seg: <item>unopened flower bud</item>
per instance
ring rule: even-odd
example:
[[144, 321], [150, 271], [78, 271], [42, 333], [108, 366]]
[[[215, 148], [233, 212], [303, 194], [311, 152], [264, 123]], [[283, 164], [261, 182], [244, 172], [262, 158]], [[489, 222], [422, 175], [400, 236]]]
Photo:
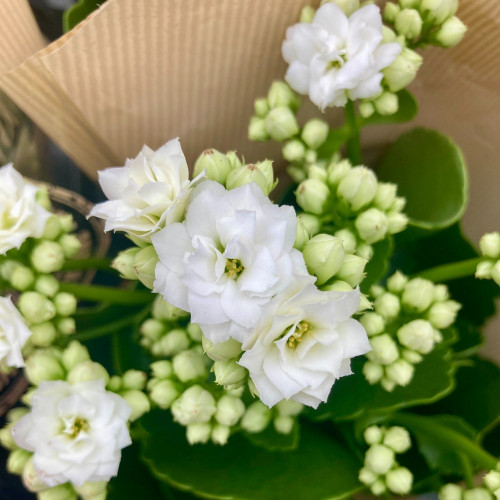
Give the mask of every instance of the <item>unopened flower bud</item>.
[[455, 484], [450, 483], [443, 486], [439, 491], [438, 496], [439, 500], [462, 500], [462, 495], [463, 491], [461, 487]]
[[368, 486], [372, 484], [377, 480], [378, 477], [379, 476], [367, 468], [363, 467], [359, 472], [358, 477], [360, 481], [364, 484]]
[[61, 227], [62, 232], [67, 233], [68, 233], [74, 230], [76, 226], [73, 216], [70, 214], [63, 214], [58, 216]]
[[417, 319], [410, 322], [398, 329], [397, 336], [402, 345], [421, 354], [426, 354], [432, 351], [434, 347], [434, 330], [431, 324], [427, 321], [421, 319]]
[[385, 211], [389, 209], [396, 199], [397, 187], [395, 184], [389, 183], [378, 183], [376, 193], [373, 202], [376, 208]]
[[344, 256], [344, 261], [341, 268], [336, 274], [337, 278], [346, 282], [354, 288], [361, 282], [364, 276], [364, 270], [367, 263], [367, 260], [361, 257], [354, 255], [349, 254]]
[[190, 445], [199, 444], [203, 444], [207, 443], [211, 435], [212, 430], [212, 426], [208, 423], [194, 423], [188, 425], [186, 429], [186, 438]]
[[370, 486], [370, 490], [374, 496], [381, 496], [382, 494], [386, 492], [386, 485], [385, 483], [382, 479], [378, 479]]
[[395, 16], [395, 20], [394, 22], [396, 31], [403, 36], [408, 39], [413, 39], [420, 35], [422, 28], [422, 19], [418, 11], [414, 9], [410, 8], [404, 8]]
[[70, 335], [75, 333], [76, 329], [76, 323], [74, 318], [68, 317], [64, 317], [66, 318], [60, 318], [56, 321], [56, 325], [59, 332], [64, 335]]
[[81, 243], [77, 236], [73, 234], [65, 234], [60, 237], [58, 241], [62, 248], [64, 255], [67, 259], [70, 259], [77, 255], [81, 247]]
[[390, 491], [398, 495], [406, 495], [410, 493], [413, 483], [413, 475], [407, 468], [403, 467], [397, 467], [387, 473], [385, 478], [387, 487]]
[[360, 321], [366, 331], [368, 336], [374, 336], [380, 334], [384, 331], [385, 326], [385, 322], [382, 316], [374, 312], [367, 312], [361, 316]]
[[190, 323], [186, 326], [186, 330], [188, 334], [192, 341], [199, 343], [202, 341], [203, 334], [201, 329], [199, 325], [195, 323]]
[[385, 474], [391, 469], [394, 463], [395, 459], [394, 451], [386, 446], [378, 444], [374, 444], [367, 451], [365, 457], [365, 467], [374, 472], [380, 475]]
[[303, 166], [299, 166], [295, 165], [291, 164], [293, 165], [288, 165], [286, 169], [288, 175], [290, 176], [294, 183], [299, 184], [304, 181], [307, 177], [305, 169]]
[[[264, 194], [268, 196], [274, 186], [272, 163], [270, 162], [262, 162], [259, 164], [250, 164], [244, 165], [230, 172], [227, 178], [226, 185], [227, 189], [229, 190], [254, 182], [258, 185]], [[269, 173], [269, 165], [270, 167], [270, 176]]]
[[1, 429], [0, 430], [0, 444], [5, 448], [8, 450], [13, 450], [17, 449], [17, 446], [12, 436], [10, 426], [6, 426]]
[[391, 448], [394, 452], [399, 453], [403, 453], [407, 451], [411, 446], [411, 439], [408, 431], [402, 427], [395, 426], [389, 428], [386, 432], [384, 436], [383, 444]]
[[377, 186], [377, 179], [372, 170], [362, 166], [357, 166], [349, 170], [342, 179], [339, 184], [337, 190], [338, 196], [348, 202], [353, 211], [357, 211], [371, 202], [376, 194]]
[[400, 11], [400, 7], [396, 4], [391, 2], [387, 2], [384, 9], [384, 13], [383, 16], [385, 21], [392, 24], [395, 22], [396, 16]]
[[405, 386], [409, 384], [413, 378], [414, 373], [415, 369], [413, 365], [404, 359], [400, 359], [387, 366], [385, 372], [387, 377], [392, 381], [401, 386]]
[[21, 265], [17, 265], [14, 269], [10, 277], [10, 282], [13, 288], [20, 291], [24, 291], [30, 288], [34, 284], [35, 280], [35, 276], [32, 270], [28, 267]]
[[244, 414], [240, 424], [243, 429], [249, 433], [258, 433], [263, 431], [268, 425], [270, 421], [272, 413], [262, 402], [256, 401], [249, 406]]
[[339, 271], [344, 261], [344, 252], [342, 240], [333, 236], [325, 234], [318, 234], [309, 240], [304, 247], [303, 251], [304, 259], [309, 271], [318, 277], [317, 284], [321, 285], [327, 281]]
[[348, 253], [354, 252], [356, 250], [357, 242], [355, 234], [351, 230], [347, 229], [342, 229], [335, 232], [334, 236], [342, 240], [344, 250]]
[[253, 116], [250, 120], [248, 130], [248, 138], [252, 141], [258, 141], [263, 142], [269, 140], [269, 135], [267, 131], [265, 118], [261, 118], [257, 116]]
[[216, 344], [212, 343], [209, 339], [204, 336], [202, 338], [202, 344], [204, 351], [211, 360], [218, 361], [224, 361], [232, 359], [238, 357], [242, 351], [241, 347], [241, 343], [232, 338], [224, 342]]
[[321, 215], [325, 211], [330, 195], [330, 191], [325, 183], [317, 179], [306, 179], [305, 181], [301, 182], [296, 191], [296, 200], [300, 207], [307, 212], [317, 215]]
[[482, 254], [486, 257], [493, 259], [498, 259], [500, 256], [500, 233], [496, 232], [487, 233], [482, 236], [479, 242], [479, 246]]
[[17, 261], [8, 259], [0, 263], [0, 274], [1, 278], [9, 282], [12, 275], [12, 274], [16, 268], [20, 265]]
[[463, 493], [463, 500], [491, 500], [492, 498], [491, 494], [488, 490], [484, 488], [478, 487], [479, 488], [474, 488], [466, 490]]
[[213, 443], [222, 446], [226, 444], [230, 435], [230, 428], [223, 425], [217, 424], [213, 427], [211, 435], [211, 439]]
[[153, 402], [157, 404], [160, 408], [164, 409], [168, 409], [177, 398], [180, 395], [174, 383], [170, 380], [160, 380], [153, 387], [150, 391], [150, 397]]
[[360, 235], [367, 243], [372, 244], [383, 239], [386, 236], [388, 228], [388, 220], [384, 213], [375, 208], [371, 208], [361, 213], [356, 219], [355, 225]]
[[59, 288], [59, 283], [55, 277], [49, 274], [45, 275], [42, 275], [37, 278], [34, 285], [34, 290], [50, 298], [54, 297], [57, 292], [58, 292]]
[[141, 334], [148, 338], [152, 340], [157, 340], [161, 338], [165, 332], [166, 328], [164, 324], [160, 321], [153, 318], [149, 318], [141, 324], [140, 330]]
[[370, 260], [373, 256], [373, 247], [370, 245], [366, 243], [362, 243], [357, 246], [356, 250], [356, 254], [360, 257], [365, 258], [363, 259]]
[[384, 375], [384, 371], [383, 366], [379, 364], [371, 361], [366, 361], [363, 367], [362, 372], [369, 384], [373, 385], [377, 383], [382, 379]]
[[22, 479], [23, 483], [27, 490], [33, 493], [39, 493], [49, 488], [49, 486], [40, 479], [35, 470], [33, 464], [33, 458], [31, 457], [26, 463], [22, 473]]
[[285, 82], [279, 81], [274, 81], [271, 86], [269, 90], [267, 98], [270, 107], [274, 109], [275, 108], [286, 107], [296, 111], [300, 104], [300, 100], [298, 96], [294, 92]]
[[500, 260], [496, 262], [491, 271], [491, 277], [499, 287], [500, 285]]
[[389, 92], [385, 91], [374, 102], [374, 106], [378, 114], [384, 116], [393, 115], [398, 111], [399, 107], [399, 103], [398, 96], [394, 93]]
[[62, 230], [61, 226], [60, 217], [56, 215], [51, 215], [46, 222], [42, 236], [42, 239], [52, 240], [56, 240], [60, 235]]
[[289, 139], [298, 134], [299, 130], [298, 124], [295, 115], [289, 107], [276, 107], [271, 110], [265, 119], [265, 123], [267, 132], [272, 139], [279, 142]]
[[44, 273], [52, 273], [60, 270], [65, 260], [64, 253], [62, 247], [59, 243], [46, 240], [42, 240], [34, 248], [31, 254], [30, 259], [33, 266], [37, 271]]
[[148, 397], [142, 391], [138, 390], [126, 390], [120, 394], [130, 406], [132, 408], [132, 412], [129, 418], [130, 421], [135, 421], [146, 413], [150, 411], [150, 403]]
[[105, 368], [100, 364], [89, 360], [78, 364], [68, 373], [66, 379], [70, 384], [74, 384], [82, 382], [104, 379], [106, 385], [109, 380], [109, 375]]
[[273, 424], [276, 431], [281, 434], [287, 435], [292, 431], [295, 421], [292, 417], [288, 416], [280, 415], [274, 419]]
[[112, 392], [116, 392], [116, 393], [120, 392], [123, 388], [122, 379], [119, 375], [115, 375], [111, 377], [106, 385], [106, 389]]
[[381, 379], [380, 383], [383, 389], [388, 392], [392, 392], [395, 389], [397, 385], [395, 382], [388, 378], [385, 377]]
[[408, 48], [403, 48], [402, 51], [391, 64], [382, 71], [384, 75], [384, 79], [388, 86], [391, 92], [397, 92], [408, 86], [414, 79], [424, 59], [416, 52]]
[[396, 234], [402, 231], [407, 228], [408, 222], [408, 218], [406, 215], [399, 212], [387, 212], [388, 232], [390, 234]]
[[491, 470], [484, 476], [483, 481], [486, 487], [490, 489], [492, 491], [494, 491], [500, 488], [500, 471], [498, 470]]
[[199, 378], [203, 378], [208, 374], [204, 362], [203, 355], [192, 349], [181, 352], [173, 358], [173, 369], [176, 376], [183, 382], [187, 382]]
[[28, 461], [32, 455], [29, 451], [19, 448], [12, 451], [9, 455], [6, 466], [7, 471], [12, 474], [18, 475], [22, 474], [25, 466]]
[[108, 483], [105, 481], [99, 481], [95, 482], [86, 482], [80, 487], [73, 486], [76, 492], [81, 496], [83, 500], [105, 500], [106, 496], [106, 492]]
[[327, 177], [326, 169], [321, 166], [313, 164], [308, 167], [308, 178], [311, 179], [317, 179], [321, 181], [322, 182], [326, 183]]
[[227, 426], [235, 426], [245, 412], [245, 406], [241, 399], [227, 395], [221, 397], [217, 403], [217, 410], [215, 414], [215, 418], [219, 424]]
[[170, 331], [165, 335], [161, 338], [160, 342], [161, 350], [164, 356], [172, 356], [176, 354], [180, 353], [184, 351], [189, 347], [191, 343], [186, 331], [183, 329], [177, 328]]
[[360, 8], [360, 0], [331, 0], [331, 1], [339, 6], [347, 16], [349, 16], [354, 12]]
[[45, 322], [34, 325], [30, 325], [30, 329], [32, 333], [30, 340], [35, 346], [42, 347], [47, 347], [51, 345], [55, 340], [57, 336], [57, 330], [52, 322]]
[[372, 102], [365, 101], [361, 101], [359, 105], [359, 111], [360, 115], [364, 118], [368, 118], [374, 114], [375, 110], [375, 108]]
[[88, 349], [83, 345], [76, 341], [72, 341], [64, 351], [63, 351], [61, 360], [64, 367], [67, 371], [71, 371], [77, 365], [86, 361], [90, 360]]
[[148, 288], [152, 290], [155, 278], [155, 269], [159, 259], [153, 245], [148, 245], [140, 250], [135, 256], [134, 267], [138, 280]]
[[119, 253], [116, 258], [112, 262], [111, 267], [120, 273], [121, 277], [125, 279], [132, 280], [137, 280], [138, 278], [134, 268], [135, 257], [140, 250], [140, 248], [136, 247], [131, 247]]
[[78, 496], [72, 485], [69, 483], [64, 483], [66, 484], [61, 484], [42, 491], [37, 494], [37, 500], [77, 500]]
[[439, 29], [434, 36], [434, 40], [440, 45], [447, 48], [452, 47], [458, 44], [463, 38], [467, 30], [467, 26], [457, 17], [454, 16], [447, 19], [442, 25]]
[[302, 140], [312, 149], [317, 149], [326, 141], [328, 134], [329, 130], [329, 126], [324, 120], [318, 119], [311, 119], [305, 124], [303, 129], [301, 135]]
[[304, 405], [291, 399], [289, 400], [282, 400], [277, 403], [276, 408], [279, 414], [285, 416], [295, 416], [301, 413], [304, 407]]
[[38, 385], [45, 380], [56, 380], [60, 379], [64, 380], [65, 376], [65, 372], [59, 360], [59, 357], [53, 349], [47, 349], [45, 350], [37, 351], [26, 360], [25, 372], [28, 379], [33, 385]]
[[147, 376], [145, 372], [137, 370], [132, 369], [125, 372], [122, 377], [123, 385], [126, 389], [144, 390], [145, 385], [147, 380]]
[[422, 355], [415, 351], [410, 349], [404, 349], [402, 353], [402, 357], [408, 362], [413, 364], [417, 364], [421, 362], [423, 358]]
[[154, 377], [162, 379], [170, 378], [173, 373], [173, 367], [171, 362], [167, 360], [158, 361], [151, 363], [150, 368]]
[[380, 444], [384, 436], [384, 432], [382, 428], [378, 426], [374, 425], [369, 427], [364, 431], [363, 435], [365, 442], [369, 445]]
[[305, 227], [311, 238], [312, 237], [319, 233], [321, 229], [321, 223], [320, 218], [316, 216], [311, 214], [301, 213], [303, 214], [299, 214], [297, 218]]
[[353, 287], [346, 282], [341, 280], [337, 280], [333, 282], [323, 287], [322, 286], [322, 290], [327, 291], [332, 291], [349, 292], [353, 290]]
[[228, 176], [231, 171], [231, 165], [226, 155], [214, 149], [206, 149], [198, 158], [194, 167], [193, 177], [196, 177], [203, 172], [205, 172], [207, 178], [215, 181], [223, 185], [224, 185]]
[[398, 316], [400, 309], [400, 301], [398, 297], [392, 293], [386, 292], [375, 299], [374, 305], [376, 312], [384, 318], [390, 320]]
[[49, 299], [37, 292], [25, 292], [20, 297], [18, 303], [18, 307], [21, 313], [29, 323], [35, 324], [48, 321], [55, 317], [56, 311], [54, 304]]
[[258, 117], [263, 118], [267, 115], [270, 109], [268, 102], [266, 98], [259, 98], [254, 101], [254, 107], [255, 113]]
[[394, 31], [390, 28], [387, 26], [382, 26], [382, 42], [385, 43], [389, 43], [398, 42], [398, 37]]
[[311, 237], [307, 229], [302, 220], [298, 218], [297, 221], [297, 229], [296, 236], [294, 244], [294, 248], [299, 249], [297, 250], [302, 250], [305, 244], [309, 241]]
[[60, 292], [55, 296], [53, 301], [58, 315], [63, 316], [69, 316], [74, 314], [76, 310], [77, 306], [77, 301], [74, 295], [64, 292]]
[[421, 0], [420, 10], [424, 15], [427, 21], [433, 22], [434, 24], [438, 25], [455, 14], [458, 8], [458, 0]]
[[475, 273], [475, 277], [478, 279], [491, 279], [491, 275], [494, 265], [494, 263], [490, 261], [482, 261], [477, 265]]
[[343, 160], [339, 162], [332, 162], [327, 169], [327, 181], [329, 186], [334, 187], [338, 185], [352, 168], [350, 162], [347, 160]]
[[420, 278], [414, 278], [407, 283], [403, 292], [402, 299], [402, 303], [410, 309], [418, 312], [422, 312], [428, 308], [431, 304], [433, 299], [433, 292], [434, 286], [432, 282], [428, 280]]
[[397, 271], [387, 279], [387, 287], [390, 292], [395, 293], [401, 293], [405, 286], [408, 281], [408, 277], [399, 271]]
[[157, 296], [153, 304], [152, 314], [154, 318], [162, 320], [173, 321], [185, 316], [189, 315], [189, 313], [178, 308], [163, 300], [161, 296]]
[[447, 300], [449, 301], [439, 302], [432, 305], [427, 315], [427, 318], [434, 327], [438, 329], [443, 329], [447, 328], [453, 324], [455, 320], [457, 314], [461, 307], [461, 306], [458, 302], [451, 300]]
[[232, 359], [224, 361], [214, 361], [213, 369], [215, 376], [215, 380], [217, 384], [234, 388], [239, 387], [244, 381], [246, 379], [247, 373], [246, 369], [238, 364], [236, 360]]
[[292, 162], [297, 162], [301, 161], [304, 157], [306, 150], [305, 146], [302, 141], [296, 139], [286, 142], [282, 149], [283, 156], [287, 161]]
[[399, 358], [399, 351], [396, 343], [388, 333], [370, 338], [370, 343], [373, 349], [366, 355], [371, 361], [385, 365], [391, 364]]
[[199, 385], [195, 385], [186, 390], [173, 404], [171, 409], [174, 419], [182, 425], [187, 425], [195, 423], [202, 423], [209, 422], [216, 410], [216, 403], [211, 393], [204, 389]]

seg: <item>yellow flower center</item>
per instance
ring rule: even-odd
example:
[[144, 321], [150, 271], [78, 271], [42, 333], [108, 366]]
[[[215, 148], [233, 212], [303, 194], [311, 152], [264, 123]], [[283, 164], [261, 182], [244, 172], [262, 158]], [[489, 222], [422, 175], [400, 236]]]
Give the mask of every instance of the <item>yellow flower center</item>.
[[302, 321], [298, 323], [298, 324], [293, 334], [287, 339], [287, 344], [291, 349], [295, 349], [303, 340], [305, 335], [311, 331], [311, 325], [306, 321]]
[[63, 432], [70, 438], [74, 439], [81, 433], [79, 432], [84, 432], [88, 431], [89, 427], [87, 420], [82, 418], [76, 417], [71, 425], [68, 421]]
[[238, 259], [228, 259], [226, 260], [225, 271], [230, 279], [237, 279], [242, 272], [243, 272], [244, 268], [241, 263]]

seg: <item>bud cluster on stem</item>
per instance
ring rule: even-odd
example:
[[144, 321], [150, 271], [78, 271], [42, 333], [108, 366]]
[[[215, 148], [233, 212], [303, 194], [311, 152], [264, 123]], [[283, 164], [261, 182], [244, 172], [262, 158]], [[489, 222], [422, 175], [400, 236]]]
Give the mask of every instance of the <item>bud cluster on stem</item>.
[[479, 245], [483, 258], [477, 266], [475, 274], [476, 278], [481, 279], [492, 279], [500, 287], [500, 232], [485, 233], [479, 241]]

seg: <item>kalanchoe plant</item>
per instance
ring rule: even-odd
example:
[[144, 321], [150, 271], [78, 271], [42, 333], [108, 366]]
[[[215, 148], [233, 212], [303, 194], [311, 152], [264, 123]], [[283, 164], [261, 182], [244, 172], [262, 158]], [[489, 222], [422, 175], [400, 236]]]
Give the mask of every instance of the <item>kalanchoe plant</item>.
[[[359, 136], [365, 126], [410, 121], [417, 112], [416, 102], [407, 89], [424, 60], [419, 50], [429, 45], [451, 47], [460, 41], [466, 28], [456, 16], [457, 0], [402, 0], [386, 3], [382, 12], [371, 1], [335, 0], [302, 10], [300, 22], [287, 30], [281, 52], [289, 65], [283, 80], [272, 82], [267, 95], [256, 100], [248, 131], [251, 140], [280, 142], [294, 184], [282, 204], [271, 199], [279, 177], [270, 159], [248, 163], [236, 153], [205, 149], [189, 171], [179, 139], [172, 139], [155, 151], [145, 146], [137, 157], [100, 173], [100, 184], [108, 200], [96, 205], [89, 215], [106, 219], [105, 229], [123, 232], [132, 243], [111, 261], [75, 260], [70, 268], [111, 270], [120, 286], [59, 283], [59, 273], [79, 249], [70, 217], [53, 214], [45, 193], [26, 183], [10, 164], [0, 169], [0, 284], [6, 296], [0, 299], [0, 370], [22, 368], [32, 386], [22, 398], [23, 406], [10, 410], [0, 441], [9, 453], [7, 465], [40, 500], [134, 498], [140, 493], [155, 498], [318, 499], [347, 497], [365, 489], [375, 496], [439, 491], [441, 500], [491, 500], [500, 490], [498, 433], [500, 368], [477, 357], [482, 323], [494, 312], [495, 284], [473, 278], [499, 280], [500, 235], [489, 232], [480, 241], [481, 258], [456, 226], [464, 210], [467, 194], [466, 169], [460, 151], [450, 140], [431, 130], [408, 131], [390, 147], [376, 172], [363, 162]], [[300, 94], [306, 96], [325, 113], [299, 124]], [[332, 129], [329, 114], [339, 107], [345, 109], [345, 124]], [[474, 487], [473, 474], [487, 470], [482, 487]], [[454, 484], [465, 477], [467, 488]]]

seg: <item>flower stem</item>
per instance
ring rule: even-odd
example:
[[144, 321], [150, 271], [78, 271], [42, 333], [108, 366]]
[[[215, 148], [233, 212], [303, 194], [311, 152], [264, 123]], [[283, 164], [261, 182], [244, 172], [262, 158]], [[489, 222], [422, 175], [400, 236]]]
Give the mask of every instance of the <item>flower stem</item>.
[[474, 275], [477, 265], [483, 258], [478, 257], [466, 260], [443, 265], [432, 268], [419, 273], [418, 274], [419, 277], [427, 279], [434, 282], [445, 282]]
[[110, 266], [111, 262], [109, 259], [101, 258], [87, 258], [85, 259], [70, 260], [65, 262], [61, 270], [63, 271], [76, 270], [100, 270], [107, 271], [111, 269]]
[[60, 290], [66, 292], [73, 294], [76, 298], [96, 302], [105, 302], [113, 304], [132, 305], [139, 305], [153, 302], [154, 296], [151, 292], [143, 291], [120, 289], [108, 286], [94, 285], [89, 285], [74, 283], [60, 283]]
[[464, 477], [467, 487], [467, 488], [471, 489], [474, 488], [474, 475], [472, 466], [470, 460], [466, 455], [462, 454], [459, 455], [461, 461], [464, 473]]
[[88, 329], [72, 335], [68, 337], [68, 341], [77, 340], [83, 342], [94, 339], [113, 334], [118, 331], [134, 323], [137, 315], [132, 315], [112, 322], [106, 323], [104, 325], [94, 328]]
[[350, 132], [350, 136], [346, 144], [347, 155], [353, 166], [361, 164], [361, 154], [360, 137], [359, 130], [356, 118], [355, 107], [354, 102], [349, 100], [345, 106], [345, 110], [346, 122], [349, 128]]

